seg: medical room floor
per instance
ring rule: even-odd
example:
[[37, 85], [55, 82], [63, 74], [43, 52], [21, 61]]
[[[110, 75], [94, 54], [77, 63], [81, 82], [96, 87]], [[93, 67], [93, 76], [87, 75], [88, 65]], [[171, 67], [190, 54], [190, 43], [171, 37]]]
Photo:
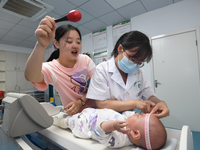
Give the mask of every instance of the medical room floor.
[[200, 150], [200, 132], [196, 132], [192, 131], [193, 136], [194, 150]]

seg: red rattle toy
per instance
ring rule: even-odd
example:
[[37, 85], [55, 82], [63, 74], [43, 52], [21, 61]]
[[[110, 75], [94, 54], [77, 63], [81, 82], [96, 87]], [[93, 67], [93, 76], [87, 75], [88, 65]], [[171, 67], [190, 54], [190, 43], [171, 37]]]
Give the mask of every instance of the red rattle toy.
[[77, 22], [81, 19], [82, 16], [81, 13], [77, 10], [70, 10], [72, 11], [68, 12], [69, 13], [65, 16], [61, 18], [55, 20], [56, 24], [58, 22], [64, 21]]

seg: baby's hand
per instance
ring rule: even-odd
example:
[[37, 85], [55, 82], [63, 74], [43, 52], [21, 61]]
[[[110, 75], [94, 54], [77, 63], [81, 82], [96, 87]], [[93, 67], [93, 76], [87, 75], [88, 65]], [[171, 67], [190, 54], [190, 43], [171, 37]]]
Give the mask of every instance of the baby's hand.
[[120, 132], [124, 134], [128, 134], [130, 130], [128, 127], [128, 123], [125, 121], [115, 120], [113, 124], [115, 131], [116, 129], [119, 133]]

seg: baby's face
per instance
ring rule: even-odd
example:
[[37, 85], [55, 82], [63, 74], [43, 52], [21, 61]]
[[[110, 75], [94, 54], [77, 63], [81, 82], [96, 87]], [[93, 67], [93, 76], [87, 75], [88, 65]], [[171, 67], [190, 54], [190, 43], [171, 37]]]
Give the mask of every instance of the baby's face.
[[127, 122], [129, 123], [130, 128], [134, 129], [138, 129], [142, 127], [143, 128], [145, 117], [146, 114], [141, 114], [135, 113], [135, 114], [127, 118]]

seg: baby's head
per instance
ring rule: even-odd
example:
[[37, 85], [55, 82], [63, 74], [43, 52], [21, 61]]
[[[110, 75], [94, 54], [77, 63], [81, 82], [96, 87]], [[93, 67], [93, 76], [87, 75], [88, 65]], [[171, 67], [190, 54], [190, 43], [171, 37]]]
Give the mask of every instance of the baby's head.
[[131, 141], [135, 144], [144, 148], [149, 149], [158, 149], [162, 147], [165, 143], [167, 136], [166, 130], [165, 129], [163, 125], [159, 119], [153, 115], [147, 114], [141, 114], [135, 113], [135, 114], [129, 117], [128, 117], [127, 121], [129, 124], [130, 132], [129, 136]]

